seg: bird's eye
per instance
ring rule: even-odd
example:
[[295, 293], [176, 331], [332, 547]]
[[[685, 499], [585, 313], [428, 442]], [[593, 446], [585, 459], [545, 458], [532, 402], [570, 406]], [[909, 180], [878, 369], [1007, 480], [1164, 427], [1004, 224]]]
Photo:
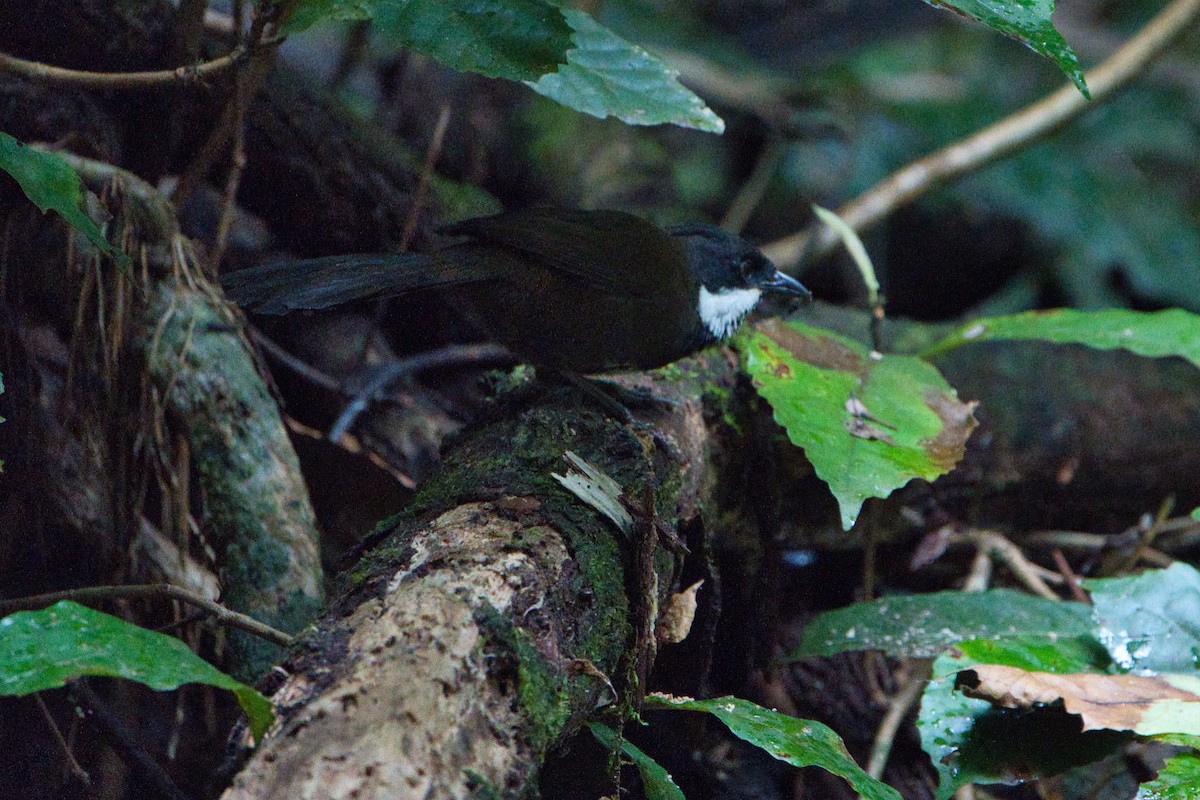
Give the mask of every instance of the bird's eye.
[[755, 269], [755, 264], [753, 259], [749, 257], [745, 257], [740, 261], [738, 269], [742, 279], [749, 280], [754, 273]]

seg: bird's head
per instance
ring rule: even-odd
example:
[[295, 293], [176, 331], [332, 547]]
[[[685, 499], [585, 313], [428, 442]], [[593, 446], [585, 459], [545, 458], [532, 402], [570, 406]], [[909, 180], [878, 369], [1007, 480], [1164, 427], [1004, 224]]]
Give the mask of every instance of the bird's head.
[[705, 328], [716, 340], [731, 336], [742, 320], [757, 304], [764, 293], [776, 293], [811, 300], [811, 292], [798, 281], [781, 272], [753, 245], [736, 235], [709, 225], [683, 225], [669, 228], [668, 232], [683, 242], [689, 266], [698, 283], [697, 312]]

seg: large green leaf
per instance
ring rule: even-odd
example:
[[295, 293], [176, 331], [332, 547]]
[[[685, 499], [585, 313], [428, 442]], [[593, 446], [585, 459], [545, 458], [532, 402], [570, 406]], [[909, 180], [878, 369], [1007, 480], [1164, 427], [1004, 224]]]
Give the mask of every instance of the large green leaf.
[[932, 657], [966, 640], [995, 640], [1037, 636], [1061, 638], [1091, 636], [1093, 631], [1090, 608], [1080, 603], [1058, 602], [1006, 589], [997, 589], [983, 592], [944, 592], [884, 598], [822, 613], [806, 624], [800, 644], [791, 657], [827, 656], [846, 651], [874, 649], [905, 657]]
[[848, 338], [798, 323], [767, 320], [740, 344], [747, 370], [758, 392], [771, 404], [776, 420], [785, 428], [791, 441], [804, 449], [818, 476], [828, 484], [839, 503], [844, 528], [852, 526], [866, 497], [885, 497], [914, 478], [933, 480], [952, 469], [962, 457], [966, 442], [975, 425], [972, 404], [963, 403], [934, 367], [916, 357], [877, 354]]
[[1050, 311], [1036, 311], [998, 317], [976, 319], [961, 326], [945, 338], [927, 349], [921, 356], [928, 357], [971, 343], [1002, 340], [1037, 340], [1063, 344], [1078, 344], [1102, 350], [1123, 349], [1142, 356], [1155, 357], [1178, 356], [1200, 367], [1200, 316], [1180, 309], [1170, 309], [1149, 313], [1118, 309], [1086, 312], [1069, 309], [1058, 309]]
[[822, 723], [792, 717], [738, 698], [728, 697], [699, 700], [657, 694], [646, 697], [646, 707], [706, 712], [714, 715], [724, 723], [734, 735], [762, 749], [777, 759], [797, 767], [816, 766], [843, 778], [863, 797], [869, 800], [901, 800], [901, 796], [895, 789], [869, 776], [853, 759], [836, 733]]
[[720, 134], [725, 124], [699, 97], [678, 82], [678, 74], [644, 49], [625, 40], [580, 11], [562, 10], [545, 0], [303, 0], [285, 30], [293, 34], [325, 19], [370, 19], [399, 46], [419, 52], [451, 68], [512, 80], [524, 80], [536, 91], [572, 109], [601, 118], [614, 116], [629, 124], [648, 125], [669, 123]]
[[948, 800], [960, 786], [971, 783], [1016, 782], [1054, 774], [1108, 755], [1129, 738], [1127, 734], [1110, 731], [1082, 731], [1079, 719], [1054, 707], [1029, 710], [998, 710], [985, 700], [968, 697], [955, 687], [959, 673], [980, 664], [995, 664], [1062, 673], [1097, 671], [1103, 668], [1103, 653], [1097, 654], [1094, 642], [1074, 641], [1065, 647], [1051, 645], [1046, 637], [1017, 638], [998, 641], [966, 641], [934, 660], [931, 679], [923, 694], [917, 723], [923, 747], [939, 773], [938, 800]]
[[1200, 657], [1200, 572], [1186, 564], [1179, 562], [1164, 570], [1151, 570], [1133, 577], [1085, 580], [1083, 585], [1091, 594], [1095, 622], [1099, 637], [1118, 666], [1125, 670], [1186, 673], [1196, 671]]
[[374, 19], [380, 29], [402, 46], [421, 53], [453, 69], [513, 80], [532, 80], [553, 71], [566, 61], [566, 51], [571, 45], [571, 31], [560, 9], [544, 0], [302, 0], [285, 29], [287, 33], [299, 32], [324, 19]]
[[274, 717], [270, 701], [250, 687], [231, 678], [201, 659], [180, 640], [135, 626], [120, 619], [69, 601], [62, 601], [40, 611], [14, 613], [0, 620], [0, 695], [22, 695], [62, 686], [70, 679], [87, 675], [118, 677], [140, 682], [158, 691], [173, 689], [185, 683], [203, 683], [233, 692], [247, 715], [254, 737], [259, 741]]
[[724, 123], [699, 97], [678, 82], [678, 73], [642, 48], [623, 39], [581, 12], [564, 11], [566, 18], [573, 30], [573, 48], [567, 52], [567, 63], [554, 72], [530, 84], [535, 91], [573, 109], [601, 118], [615, 116], [628, 124], [645, 125], [669, 123], [715, 133], [723, 132]]
[[1050, 21], [1054, 7], [1053, 0], [926, 0], [930, 5], [947, 8], [975, 19], [993, 29], [1023, 42], [1037, 53], [1053, 60], [1086, 97], [1090, 97], [1081, 67], [1075, 54]]
[[117, 257], [116, 251], [86, 212], [82, 182], [76, 172], [59, 155], [31, 148], [6, 133], [0, 132], [0, 169], [9, 174], [15, 179], [26, 196], [42, 211], [52, 210], [58, 213], [67, 223], [87, 237], [96, 247], [107, 255]]

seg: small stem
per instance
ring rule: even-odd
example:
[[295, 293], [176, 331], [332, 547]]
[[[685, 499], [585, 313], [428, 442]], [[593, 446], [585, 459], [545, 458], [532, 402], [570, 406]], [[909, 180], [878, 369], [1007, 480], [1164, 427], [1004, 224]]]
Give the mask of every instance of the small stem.
[[145, 597], [164, 597], [188, 603], [209, 612], [218, 622], [240, 629], [279, 646], [287, 647], [294, 641], [293, 637], [239, 612], [231, 610], [208, 598], [178, 586], [165, 584], [156, 584], [95, 586], [0, 601], [0, 613], [5, 615], [18, 610], [43, 607], [62, 600], [84, 601], [91, 600]]
[[207, 62], [165, 70], [138, 72], [119, 72], [107, 73], [75, 70], [19, 58], [0, 52], [0, 72], [6, 72], [44, 83], [61, 86], [110, 90], [138, 90], [154, 88], [173, 83], [195, 83], [203, 79], [215, 77], [231, 69], [247, 56], [246, 48], [237, 47], [230, 53]]
[[[1071, 84], [980, 131], [901, 168], [835, 211], [839, 217], [860, 233], [884, 220], [888, 215], [936, 187], [976, 170], [1051, 135], [1090, 109], [1097, 108], [1139, 76], [1189, 26], [1200, 11], [1200, 0], [1175, 0], [1107, 60], [1085, 76], [1093, 98], [1090, 103]], [[828, 255], [838, 240], [827, 228], [811, 228], [765, 246], [762, 251], [785, 271], [795, 268], [806, 251], [812, 260]]]

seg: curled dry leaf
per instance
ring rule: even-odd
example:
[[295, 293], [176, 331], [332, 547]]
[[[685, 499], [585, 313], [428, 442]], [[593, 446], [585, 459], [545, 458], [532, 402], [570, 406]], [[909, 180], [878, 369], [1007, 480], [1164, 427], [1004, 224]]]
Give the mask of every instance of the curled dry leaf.
[[673, 644], [683, 641], [689, 633], [697, 608], [697, 593], [705, 581], [700, 580], [673, 595], [658, 619], [655, 628], [656, 639], [661, 644]]
[[1002, 665], [979, 665], [959, 673], [957, 685], [968, 696], [983, 699], [1004, 708], [1022, 708], [1050, 704], [1061, 700], [1066, 712], [1081, 715], [1084, 730], [1104, 729], [1129, 730], [1142, 735], [1169, 733], [1200, 735], [1200, 678], [1184, 675], [1113, 675], [1086, 673], [1060, 675], [1046, 672], [1032, 672]]

